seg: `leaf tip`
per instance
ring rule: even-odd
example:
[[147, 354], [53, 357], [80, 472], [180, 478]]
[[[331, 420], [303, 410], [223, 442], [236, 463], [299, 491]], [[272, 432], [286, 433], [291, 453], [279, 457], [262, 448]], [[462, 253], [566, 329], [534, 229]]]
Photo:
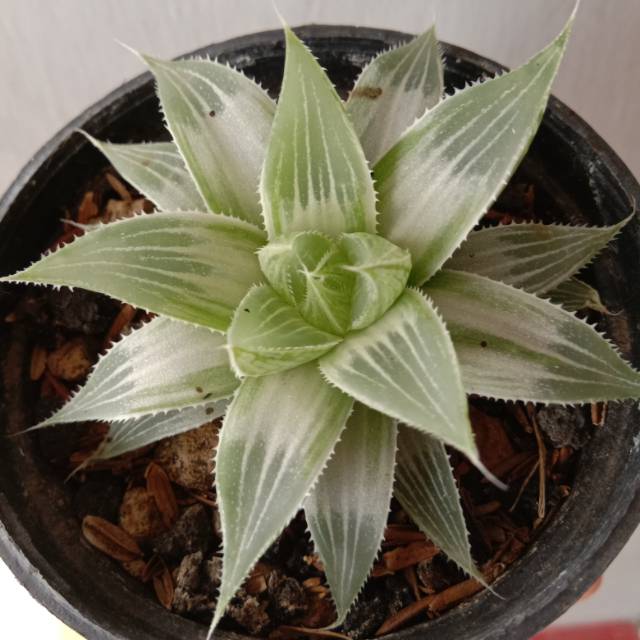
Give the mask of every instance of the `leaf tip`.
[[563, 28], [558, 35], [549, 46], [550, 49], [551, 47], [560, 49], [562, 55], [565, 49], [572, 31], [573, 26], [580, 4], [580, 0], [577, 0], [572, 11]]
[[506, 491], [509, 489], [508, 485], [504, 483], [498, 478], [482, 463], [478, 456], [474, 457], [469, 457], [469, 459], [472, 463], [483, 475], [489, 482], [502, 491]]
[[272, 0], [272, 6], [273, 10], [281, 24], [286, 35], [290, 29], [288, 24], [282, 13], [279, 8], [276, 0]]
[[102, 143], [86, 131], [80, 128], [74, 128], [73, 132], [81, 135], [87, 140], [95, 146], [99, 148]]
[[116, 38], [115, 42], [122, 47], [140, 59], [144, 62], [147, 62], [147, 56], [146, 56], [140, 52], [129, 45]]

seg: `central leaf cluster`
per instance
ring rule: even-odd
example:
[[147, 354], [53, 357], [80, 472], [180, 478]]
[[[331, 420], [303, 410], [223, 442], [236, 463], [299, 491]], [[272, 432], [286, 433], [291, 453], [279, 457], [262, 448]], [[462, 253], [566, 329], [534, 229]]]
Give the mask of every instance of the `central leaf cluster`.
[[365, 329], [383, 316], [405, 289], [411, 269], [410, 253], [379, 236], [363, 232], [345, 233], [334, 237], [315, 231], [302, 231], [274, 239], [258, 252], [260, 266], [268, 284], [253, 287], [245, 296], [236, 310], [228, 334], [229, 351], [236, 373], [241, 376], [261, 376], [292, 368], [316, 359], [335, 347], [349, 332]]
[[274, 290], [300, 313], [307, 322], [317, 328], [342, 337], [350, 331], [364, 329], [383, 315], [405, 288], [411, 268], [411, 259], [408, 251], [400, 248], [381, 237], [366, 233], [349, 233], [333, 238], [318, 232], [310, 231], [296, 233], [269, 243], [259, 252], [259, 260], [263, 273]]

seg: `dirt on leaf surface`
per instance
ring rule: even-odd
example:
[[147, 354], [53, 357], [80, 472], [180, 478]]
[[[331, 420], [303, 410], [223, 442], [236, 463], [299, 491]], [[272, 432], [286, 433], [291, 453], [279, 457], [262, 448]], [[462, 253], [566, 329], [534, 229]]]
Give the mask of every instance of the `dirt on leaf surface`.
[[[73, 503], [85, 540], [117, 562], [130, 576], [148, 585], [149, 594], [174, 613], [208, 624], [215, 606], [222, 568], [221, 530], [215, 492], [213, 459], [220, 423], [216, 421], [112, 460], [93, 462], [72, 477]], [[323, 568], [311, 545], [303, 512], [299, 513], [264, 555], [229, 606], [222, 627], [275, 640], [302, 637], [343, 637], [357, 640], [381, 635], [437, 616], [482, 590], [482, 585], [461, 573], [416, 527], [394, 499], [383, 544], [371, 576], [343, 625], [334, 631], [323, 630], [336, 617]], [[570, 490], [578, 451], [586, 442], [592, 430], [602, 423], [606, 406], [593, 406], [591, 411], [470, 398], [470, 414], [482, 458], [489, 469], [511, 487], [503, 493], [485, 481], [466, 459], [452, 450], [451, 456], [461, 493], [474, 556], [490, 584], [523, 554]], [[25, 324], [32, 339], [30, 377], [40, 394], [33, 419], [47, 417], [68, 398], [73, 388], [83, 380], [98, 356], [115, 338], [150, 318], [148, 314], [87, 291], [28, 289], [4, 322]], [[105, 436], [107, 426], [98, 422], [43, 430], [25, 437], [36, 438], [43, 456], [59, 471], [61, 480], [89, 459]], [[129, 216], [138, 211], [150, 212], [153, 206], [107, 170], [90, 185], [71, 218], [84, 224]], [[533, 186], [515, 181], [484, 218], [483, 225], [537, 219]], [[82, 233], [78, 227], [65, 223], [54, 247]]]

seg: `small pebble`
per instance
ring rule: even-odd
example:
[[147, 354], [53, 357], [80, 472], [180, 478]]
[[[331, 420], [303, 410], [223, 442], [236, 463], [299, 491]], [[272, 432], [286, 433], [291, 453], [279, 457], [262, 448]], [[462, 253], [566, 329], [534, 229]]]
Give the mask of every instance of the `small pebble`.
[[576, 450], [582, 448], [589, 439], [589, 430], [586, 425], [585, 415], [582, 409], [574, 407], [567, 407], [559, 405], [547, 405], [538, 410], [536, 416], [539, 426], [546, 434], [556, 448], [569, 446]]
[[67, 342], [48, 355], [47, 360], [47, 367], [53, 375], [66, 381], [75, 382], [80, 380], [87, 375], [93, 363], [93, 359], [90, 355], [86, 340], [80, 337]]
[[165, 530], [162, 517], [153, 498], [144, 487], [132, 487], [125, 492], [120, 508], [119, 521], [121, 527], [135, 539], [139, 541], [151, 540]]
[[47, 292], [47, 300], [52, 320], [55, 325], [70, 331], [77, 331], [89, 335], [104, 334], [108, 329], [117, 310], [117, 303], [105, 296], [77, 289], [72, 291], [67, 288]]
[[204, 506], [200, 504], [196, 504], [187, 508], [180, 516], [171, 529], [158, 536], [153, 543], [154, 551], [168, 560], [176, 561], [186, 555], [198, 552], [207, 553], [212, 541], [212, 532], [211, 519]]
[[226, 615], [253, 635], [259, 635], [270, 623], [270, 619], [266, 611], [267, 602], [261, 602], [255, 596], [248, 595], [242, 588], [227, 607]]
[[209, 423], [201, 427], [167, 439], [159, 444], [154, 455], [156, 461], [167, 473], [171, 481], [183, 487], [197, 491], [209, 491], [213, 487], [214, 455], [218, 440], [218, 426], [214, 423]]
[[199, 551], [184, 557], [174, 575], [175, 590], [171, 609], [178, 614], [197, 613], [208, 610], [213, 610], [215, 603], [210, 594], [203, 591], [202, 587], [203, 577], [203, 553]]
[[425, 588], [429, 594], [437, 593], [447, 588], [449, 584], [439, 565], [438, 557], [420, 562], [416, 567], [416, 573], [419, 583]]
[[305, 614], [308, 606], [306, 594], [304, 589], [296, 579], [280, 575], [276, 571], [272, 571], [267, 582], [273, 616], [278, 622], [283, 623], [289, 622], [296, 617]]

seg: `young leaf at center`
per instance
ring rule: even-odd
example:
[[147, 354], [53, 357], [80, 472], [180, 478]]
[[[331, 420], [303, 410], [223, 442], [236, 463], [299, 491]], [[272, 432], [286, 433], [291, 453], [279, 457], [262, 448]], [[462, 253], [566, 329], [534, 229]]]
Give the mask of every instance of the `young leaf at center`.
[[363, 233], [350, 233], [342, 236], [339, 242], [347, 257], [347, 264], [342, 268], [355, 275], [351, 304], [351, 330], [364, 329], [382, 316], [401, 294], [405, 287], [411, 270], [411, 258], [408, 251], [401, 249], [379, 236]]
[[339, 337], [320, 330], [306, 322], [294, 307], [288, 304], [269, 285], [262, 285], [251, 289], [238, 306], [228, 333], [228, 343], [234, 368], [240, 376], [260, 376], [292, 368], [316, 359], [340, 342]]
[[410, 254], [379, 236], [360, 232], [341, 234], [337, 240], [316, 232], [299, 232], [269, 243], [259, 251], [259, 259], [262, 269], [270, 283], [283, 298], [295, 306], [308, 322], [324, 330], [343, 336], [348, 331], [364, 328], [382, 316], [404, 290], [411, 268]]
[[351, 300], [355, 276], [344, 269], [348, 257], [332, 237], [316, 232], [298, 232], [268, 243], [259, 251], [259, 261], [263, 272], [272, 286], [284, 299], [297, 308], [301, 315], [311, 324], [326, 331], [340, 335], [345, 334], [351, 324]]

